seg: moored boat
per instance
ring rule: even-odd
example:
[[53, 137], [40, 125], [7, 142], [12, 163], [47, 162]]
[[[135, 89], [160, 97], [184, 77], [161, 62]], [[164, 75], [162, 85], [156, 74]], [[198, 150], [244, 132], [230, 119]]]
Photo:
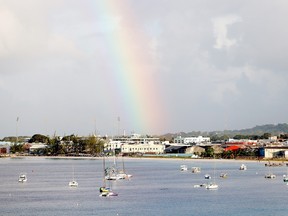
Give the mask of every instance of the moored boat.
[[222, 178], [227, 178], [228, 176], [228, 174], [226, 173], [221, 173], [220, 176]]
[[72, 187], [78, 187], [78, 182], [74, 180], [73, 180], [69, 182], [69, 186]]
[[239, 169], [242, 170], [247, 170], [247, 166], [244, 164], [242, 164]]
[[201, 172], [201, 168], [199, 167], [192, 167], [192, 173], [200, 173]]
[[98, 196], [107, 197], [114, 196], [118, 196], [118, 194], [112, 191], [110, 188], [106, 187], [100, 187], [99, 192], [100, 190], [100, 195]]
[[20, 174], [18, 179], [18, 183], [19, 182], [23, 183], [27, 181], [27, 176], [24, 174]]
[[206, 189], [211, 190], [217, 190], [219, 186], [215, 183], [209, 183], [206, 187]]
[[187, 165], [181, 165], [180, 167], [180, 171], [187, 171], [188, 170]]
[[99, 196], [103, 197], [118, 196], [118, 194], [112, 191], [113, 190], [109, 188], [111, 187], [107, 187], [106, 184], [106, 182], [107, 178], [106, 180], [107, 175], [106, 177], [105, 162], [105, 156], [103, 156], [103, 182], [104, 186], [100, 187], [99, 190], [100, 193]]
[[276, 178], [276, 175], [275, 175], [271, 173], [268, 174], [267, 175], [266, 173], [265, 178], [272, 179]]
[[73, 168], [73, 177], [72, 181], [69, 182], [69, 186], [72, 187], [78, 187], [78, 183], [74, 178], [74, 166]]

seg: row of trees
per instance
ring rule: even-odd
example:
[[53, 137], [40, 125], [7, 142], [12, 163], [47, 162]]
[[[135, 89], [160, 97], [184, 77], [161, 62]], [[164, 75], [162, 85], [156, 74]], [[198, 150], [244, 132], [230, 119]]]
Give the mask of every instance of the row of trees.
[[252, 157], [254, 158], [259, 156], [259, 151], [258, 149], [250, 148], [240, 149], [233, 151], [224, 151], [220, 153], [215, 153], [214, 149], [211, 147], [207, 147], [205, 150], [205, 152], [202, 152], [200, 156], [202, 157], [215, 158], [232, 159], [234, 159], [238, 157], [244, 157], [248, 158]]
[[22, 153], [28, 151], [29, 143], [43, 143], [47, 145], [47, 148], [37, 150], [33, 153], [41, 155], [54, 155], [52, 156], [61, 155], [75, 155], [88, 154], [93, 156], [98, 155], [104, 150], [105, 139], [99, 138], [94, 136], [84, 137], [86, 138], [76, 136], [72, 134], [73, 135], [66, 136], [61, 139], [57, 136], [50, 138], [46, 136], [39, 134], [35, 134], [28, 142], [28, 144], [18, 143], [13, 144], [10, 149], [11, 153]]
[[[256, 140], [263, 139], [267, 139], [271, 137], [273, 135], [270, 133], [265, 133], [261, 135], [241, 135], [243, 134], [236, 135], [232, 137], [231, 137], [227, 135], [219, 135], [215, 134], [210, 137], [211, 141], [223, 141], [230, 139], [228, 138], [239, 139], [237, 140], [244, 139]], [[287, 140], [288, 134], [283, 134], [278, 137], [280, 138], [286, 138]]]

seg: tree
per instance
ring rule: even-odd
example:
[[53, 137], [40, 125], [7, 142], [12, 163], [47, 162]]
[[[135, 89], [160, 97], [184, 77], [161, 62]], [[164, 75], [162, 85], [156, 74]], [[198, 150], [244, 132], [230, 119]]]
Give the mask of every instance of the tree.
[[53, 138], [49, 140], [47, 152], [47, 154], [56, 155], [58, 155], [60, 151], [61, 147], [60, 142], [61, 144], [60, 138], [56, 136], [53, 137]]
[[13, 153], [19, 153], [24, 151], [23, 146], [23, 144], [19, 144], [15, 143], [10, 147], [10, 152]]
[[205, 157], [214, 157], [214, 149], [212, 147], [208, 147], [204, 150], [206, 151], [202, 153], [202, 156]]
[[104, 142], [105, 144], [104, 140], [98, 138], [94, 136], [89, 136], [87, 140], [86, 141], [86, 148], [87, 152], [91, 154], [92, 155], [100, 154], [102, 150], [104, 147]]
[[36, 134], [32, 136], [32, 138], [27, 142], [31, 143], [35, 143], [33, 142], [39, 143], [37, 142], [42, 143], [49, 143], [49, 137], [39, 134]]
[[269, 139], [271, 137], [271, 133], [265, 133], [260, 137], [263, 139]]

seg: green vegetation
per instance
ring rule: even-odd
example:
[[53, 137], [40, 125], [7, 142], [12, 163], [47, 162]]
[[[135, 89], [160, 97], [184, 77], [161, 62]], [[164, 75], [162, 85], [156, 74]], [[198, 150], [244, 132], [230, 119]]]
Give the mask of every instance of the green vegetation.
[[35, 134], [28, 142], [28, 144], [24, 144], [15, 142], [10, 149], [11, 153], [29, 153], [29, 143], [42, 143], [48, 146], [44, 149], [39, 149], [33, 152], [33, 154], [42, 155], [49, 155], [54, 156], [63, 155], [72, 156], [86, 155], [88, 154], [92, 156], [96, 156], [101, 154], [101, 150], [105, 144], [105, 140], [94, 136], [84, 137], [86, 138], [75, 136], [74, 134], [67, 136], [63, 137], [61, 140], [59, 136], [53, 136], [52, 138], [39, 134]]
[[250, 139], [255, 140], [260, 139], [264, 139], [270, 135], [277, 136], [283, 136], [283, 138], [288, 137], [288, 124], [284, 123], [281, 124], [275, 124], [277, 125], [270, 124], [259, 126], [254, 127], [249, 129], [235, 130], [213, 131], [208, 132], [194, 131], [186, 133], [185, 132], [171, 133], [159, 136], [162, 140], [167, 140], [172, 141], [174, 136], [175, 137], [180, 136], [184, 137], [199, 136], [206, 136], [211, 138], [211, 141], [224, 141], [230, 139], [228, 138], [233, 138], [237, 139], [241, 137], [241, 139]]

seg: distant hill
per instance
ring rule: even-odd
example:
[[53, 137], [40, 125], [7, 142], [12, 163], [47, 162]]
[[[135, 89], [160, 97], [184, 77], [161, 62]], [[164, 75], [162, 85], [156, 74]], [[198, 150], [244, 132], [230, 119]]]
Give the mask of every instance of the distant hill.
[[232, 138], [236, 135], [256, 135], [260, 136], [264, 134], [265, 133], [270, 133], [273, 135], [288, 134], [288, 124], [284, 123], [280, 124], [276, 125], [272, 124], [268, 124], [260, 126], [256, 126], [252, 128], [247, 129], [235, 130], [214, 131], [206, 132], [196, 131], [188, 132], [170, 133], [162, 135], [159, 137], [164, 139], [169, 140], [173, 139], [173, 137], [180, 136], [186, 137], [191, 136], [212, 136], [217, 134], [218, 136], [225, 135], [226, 135]]

